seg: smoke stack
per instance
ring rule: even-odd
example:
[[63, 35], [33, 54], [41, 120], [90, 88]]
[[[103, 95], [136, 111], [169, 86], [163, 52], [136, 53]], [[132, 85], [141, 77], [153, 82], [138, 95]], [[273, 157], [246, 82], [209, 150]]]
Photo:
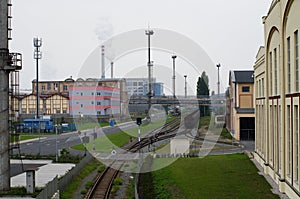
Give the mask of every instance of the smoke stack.
[[113, 78], [113, 66], [114, 62], [111, 62], [111, 78]]
[[102, 73], [101, 78], [104, 79], [105, 79], [105, 47], [103, 44], [101, 47], [101, 52], [102, 66]]

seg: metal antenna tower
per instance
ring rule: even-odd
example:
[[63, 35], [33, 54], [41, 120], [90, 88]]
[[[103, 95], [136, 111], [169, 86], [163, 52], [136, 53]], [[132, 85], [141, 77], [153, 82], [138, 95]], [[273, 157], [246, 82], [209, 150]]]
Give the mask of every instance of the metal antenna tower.
[[39, 58], [40, 60], [42, 55], [40, 49], [40, 48], [42, 45], [42, 39], [40, 38], [34, 38], [33, 40], [33, 44], [35, 48], [34, 53], [34, 58], [36, 61], [36, 119], [40, 118], [39, 117]]

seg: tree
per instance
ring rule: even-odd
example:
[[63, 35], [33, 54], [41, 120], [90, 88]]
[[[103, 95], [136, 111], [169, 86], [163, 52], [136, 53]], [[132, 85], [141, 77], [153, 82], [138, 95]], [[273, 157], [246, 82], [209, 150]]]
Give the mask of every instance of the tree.
[[198, 78], [197, 87], [197, 98], [205, 98], [209, 97], [209, 80], [208, 76], [207, 76], [205, 71], [203, 71], [201, 75], [202, 76]]
[[[209, 79], [204, 70], [201, 75], [202, 76], [198, 78], [197, 87], [197, 98], [209, 98]], [[200, 104], [199, 103], [200, 116], [204, 116], [209, 115], [209, 106], [204, 106]], [[206, 102], [202, 102], [205, 104], [206, 104]]]

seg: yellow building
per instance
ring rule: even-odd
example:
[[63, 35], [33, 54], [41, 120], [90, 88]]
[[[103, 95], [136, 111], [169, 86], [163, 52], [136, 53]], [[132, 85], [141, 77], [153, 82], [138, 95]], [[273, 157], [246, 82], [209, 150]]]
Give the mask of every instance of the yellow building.
[[299, 45], [300, 15], [300, 0], [273, 0], [267, 16], [263, 17], [265, 46], [260, 48], [256, 58], [256, 62], [254, 67], [255, 73], [255, 83], [256, 129], [256, 137], [255, 158], [261, 165], [264, 169], [265, 173], [270, 175], [279, 186], [279, 190], [285, 193], [291, 198], [300, 198], [299, 165], [299, 110], [300, 101], [299, 62]]
[[[51, 94], [49, 95], [40, 95], [39, 104], [39, 111], [40, 115], [45, 115], [64, 114], [69, 114], [69, 97], [65, 95], [61, 94]], [[21, 103], [21, 113], [22, 115], [26, 114], [35, 115], [36, 113], [36, 95], [32, 94], [28, 94], [30, 95], [26, 95], [21, 98], [20, 97]]]
[[230, 71], [229, 78], [229, 89], [228, 93], [229, 95], [227, 101], [229, 104], [227, 110], [228, 111], [226, 120], [227, 122], [227, 127], [230, 131], [234, 138], [238, 140], [254, 140], [255, 138], [254, 107], [253, 103], [254, 89], [254, 71]]

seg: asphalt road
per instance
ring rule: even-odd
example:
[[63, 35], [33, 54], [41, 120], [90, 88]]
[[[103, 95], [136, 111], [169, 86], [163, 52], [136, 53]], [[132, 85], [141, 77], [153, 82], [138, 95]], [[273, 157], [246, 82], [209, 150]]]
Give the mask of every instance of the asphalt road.
[[[137, 125], [133, 122], [127, 123], [119, 125], [120, 126], [99, 128], [99, 129], [95, 131], [94, 129], [82, 131], [80, 135], [76, 132], [66, 133], [55, 135], [45, 135], [41, 134], [40, 138], [33, 140], [20, 144], [20, 152], [22, 154], [30, 154], [34, 155], [38, 154], [45, 155], [54, 155], [56, 152], [56, 148], [61, 149], [65, 148], [69, 150], [69, 147], [82, 143], [82, 137], [85, 136], [92, 138], [96, 131], [98, 137], [105, 134], [110, 134], [118, 132], [132, 128]], [[73, 155], [80, 155], [84, 153], [83, 151], [71, 150], [70, 148], [70, 153]], [[14, 149], [14, 154], [19, 153], [18, 149]]]

